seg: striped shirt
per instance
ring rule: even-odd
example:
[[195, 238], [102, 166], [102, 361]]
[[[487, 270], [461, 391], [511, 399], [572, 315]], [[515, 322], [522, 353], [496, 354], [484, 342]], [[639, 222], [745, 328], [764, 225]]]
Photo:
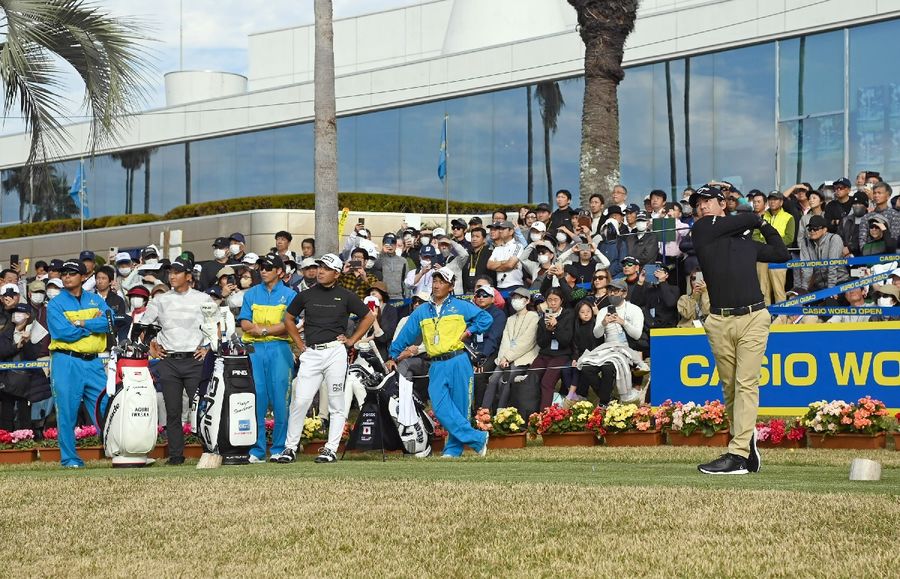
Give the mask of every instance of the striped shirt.
[[168, 352], [194, 352], [199, 346], [208, 344], [207, 339], [200, 329], [204, 318], [201, 309], [202, 304], [213, 303], [209, 295], [190, 288], [186, 293], [179, 293], [173, 290], [157, 296], [152, 299], [141, 319], [142, 324], [157, 324], [162, 328], [156, 338], [158, 344]]

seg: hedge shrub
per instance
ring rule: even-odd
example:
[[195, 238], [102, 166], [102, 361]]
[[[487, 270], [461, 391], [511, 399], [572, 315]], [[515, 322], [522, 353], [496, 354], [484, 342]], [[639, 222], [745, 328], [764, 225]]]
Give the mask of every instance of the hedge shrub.
[[[235, 198], [178, 206], [162, 216], [151, 214], [116, 215], [87, 219], [84, 224], [85, 230], [97, 229], [165, 220], [170, 220], [248, 211], [256, 209], [315, 209], [314, 193], [301, 194], [275, 195]], [[354, 211], [405, 213], [424, 213], [443, 214], [446, 202], [442, 199], [395, 195], [364, 193], [339, 193], [339, 208], [348, 207]], [[62, 219], [0, 227], [0, 239], [7, 239], [79, 231], [80, 219]], [[467, 215], [489, 213], [498, 208], [497, 204], [451, 201], [449, 207], [450, 213]]]

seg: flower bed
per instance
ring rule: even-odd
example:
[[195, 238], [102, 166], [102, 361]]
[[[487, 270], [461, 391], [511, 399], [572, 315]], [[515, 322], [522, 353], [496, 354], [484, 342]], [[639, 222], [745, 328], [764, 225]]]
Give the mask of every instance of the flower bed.
[[800, 419], [800, 423], [807, 428], [810, 447], [815, 448], [848, 448], [859, 449], [886, 448], [886, 433], [892, 429], [894, 425], [883, 402], [866, 396], [853, 403], [848, 403], [842, 400], [820, 401], [810, 404], [806, 414]]
[[496, 414], [492, 417], [488, 408], [480, 408], [474, 418], [474, 424], [477, 429], [490, 433], [490, 449], [520, 449], [526, 447], [525, 422], [515, 407], [499, 408]]
[[[669, 442], [675, 445], [703, 445], [722, 446], [727, 445], [729, 424], [726, 414], [726, 407], [718, 400], [706, 401], [702, 406], [693, 402], [683, 403], [666, 400], [658, 409], [654, 415], [656, 425], [667, 432]], [[725, 445], [721, 442], [724, 437]], [[708, 439], [704, 443], [703, 438]]]
[[623, 404], [614, 400], [606, 407], [602, 425], [605, 432], [603, 438], [607, 446], [656, 446], [662, 444], [662, 432], [654, 426], [654, 414], [649, 404]]
[[603, 411], [601, 407], [595, 407], [590, 402], [582, 401], [576, 403], [570, 408], [564, 408], [557, 405], [553, 405], [529, 416], [528, 429], [529, 435], [533, 438], [540, 435], [545, 446], [577, 446], [592, 445], [596, 443], [597, 436], [603, 433], [602, 423], [603, 417]]
[[806, 448], [806, 428], [800, 424], [798, 419], [790, 419], [774, 418], [767, 421], [756, 423], [756, 440], [758, 448]]

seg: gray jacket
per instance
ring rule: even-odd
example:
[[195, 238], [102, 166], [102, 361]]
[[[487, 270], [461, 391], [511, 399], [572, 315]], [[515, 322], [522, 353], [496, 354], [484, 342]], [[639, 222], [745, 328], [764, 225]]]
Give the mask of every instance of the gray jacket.
[[382, 253], [376, 261], [373, 271], [374, 275], [382, 280], [386, 286], [391, 299], [403, 299], [407, 297], [409, 293], [404, 284], [404, 279], [407, 272], [407, 260], [403, 257], [393, 254]]
[[[825, 235], [816, 242], [807, 237], [800, 243], [800, 260], [819, 260], [838, 259], [843, 257], [842, 252], [844, 245], [840, 236], [832, 233], [825, 233]], [[797, 285], [811, 291], [814, 284], [817, 288], [826, 287], [832, 287], [849, 280], [849, 273], [846, 266], [833, 266], [825, 268], [801, 268], [799, 272]]]

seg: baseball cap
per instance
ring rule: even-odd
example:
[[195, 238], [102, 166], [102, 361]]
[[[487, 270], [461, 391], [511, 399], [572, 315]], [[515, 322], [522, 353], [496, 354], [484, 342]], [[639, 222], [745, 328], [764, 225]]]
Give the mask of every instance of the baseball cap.
[[318, 263], [315, 258], [309, 257], [303, 259], [300, 265], [300, 269], [306, 269], [312, 267], [318, 267]]
[[221, 268], [218, 272], [216, 276], [217, 279], [223, 276], [235, 275], [235, 269], [230, 266], [226, 266]]
[[543, 222], [539, 221], [535, 221], [531, 226], [531, 229], [541, 233], [546, 232], [546, 226]]
[[329, 253], [324, 255], [320, 258], [316, 260], [317, 264], [325, 267], [334, 271], [341, 272], [343, 268], [343, 263], [341, 259], [336, 255], [332, 253]]
[[424, 291], [420, 291], [412, 296], [412, 299], [417, 299], [423, 302], [429, 302], [431, 298], [430, 294]]
[[292, 241], [292, 236], [290, 232], [283, 230], [276, 232], [275, 236], [274, 234], [275, 239], [281, 238], [285, 238], [286, 239], [290, 242]]
[[442, 255], [444, 254], [436, 254], [432, 259], [432, 266], [437, 265], [442, 266], [446, 264], [446, 258]]
[[623, 266], [634, 265], [639, 265], [640, 261], [636, 258], [632, 256], [626, 256], [622, 258], [621, 263]]
[[52, 279], [48, 279], [46, 283], [48, 287], [53, 286], [59, 289], [63, 289], [63, 284], [60, 278], [54, 278]]
[[636, 220], [639, 221], [651, 221], [650, 217], [648, 213], [644, 211], [639, 211], [636, 216]]
[[689, 202], [692, 207], [696, 207], [700, 199], [717, 199], [721, 201], [725, 199], [723, 192], [718, 187], [710, 185], [703, 185], [690, 195]]
[[577, 269], [575, 264], [573, 263], [569, 263], [564, 266], [564, 273], [572, 275], [572, 276], [577, 278], [578, 276], [578, 269]]
[[877, 285], [871, 286], [875, 293], [879, 293], [885, 295], [889, 295], [895, 298], [900, 303], [900, 288], [892, 284], [886, 284], [884, 285]]
[[445, 229], [441, 228], [435, 228], [432, 232], [432, 237], [437, 238], [445, 237], [446, 233]]
[[86, 274], [86, 269], [83, 263], [76, 261], [71, 260], [64, 262], [60, 268], [60, 272], [65, 272], [67, 271], [77, 273], [82, 275]]
[[27, 313], [31, 313], [32, 309], [29, 305], [24, 303], [21, 303], [16, 306], [14, 311], [17, 312]]
[[434, 276], [440, 277], [448, 283], [453, 284], [455, 281], [455, 276], [454, 272], [447, 267], [442, 267], [439, 269], [434, 271]]
[[480, 225], [484, 222], [483, 221], [480, 216], [474, 216], [468, 221], [469, 225]]
[[550, 207], [549, 204], [545, 203], [542, 203], [538, 204], [535, 210], [536, 212], [545, 211], [549, 213], [552, 212]]
[[217, 285], [214, 285], [207, 289], [206, 293], [211, 296], [217, 298], [221, 298], [222, 296], [221, 287]]
[[126, 296], [137, 296], [147, 298], [150, 296], [150, 291], [143, 285], [138, 285], [133, 287], [126, 292]]
[[391, 233], [384, 235], [382, 242], [384, 244], [388, 244], [392, 245], [396, 244], [397, 239], [395, 235]]
[[146, 247], [142, 250], [141, 255], [143, 258], [147, 258], [151, 256], [159, 257], [159, 251], [156, 246], [151, 244]]
[[130, 254], [126, 252], [118, 252], [115, 257], [115, 263], [117, 264], [121, 263], [132, 262], [132, 258]]
[[79, 256], [79, 260], [82, 261], [87, 260], [94, 261], [95, 259], [95, 253], [89, 250], [85, 250], [80, 252]]
[[180, 256], [172, 262], [170, 267], [172, 271], [179, 272], [192, 272], [194, 266], [193, 262], [189, 259]]
[[59, 271], [63, 265], [63, 261], [59, 259], [51, 259], [47, 267], [47, 271]]
[[17, 285], [12, 283], [8, 283], [0, 286], [0, 296], [5, 297], [15, 295], [19, 295], [19, 289]]
[[530, 299], [531, 297], [531, 292], [523, 287], [519, 287], [514, 290], [510, 295], [510, 299], [514, 296], [525, 297], [523, 298]]
[[827, 227], [827, 223], [825, 219], [822, 215], [813, 215], [810, 219], [807, 225], [807, 230], [809, 230]]
[[246, 254], [245, 255], [242, 260], [242, 263], [249, 265], [256, 265], [260, 258], [257, 254], [251, 252]]
[[35, 280], [28, 284], [27, 288], [31, 292], [45, 292], [46, 288], [45, 283], [41, 280]]
[[230, 235], [229, 240], [237, 241], [237, 242], [241, 243], [245, 243], [245, 236], [241, 233], [239, 232], [235, 232]]
[[865, 192], [861, 191], [857, 191], [851, 198], [851, 204], [859, 204], [868, 206], [869, 202], [868, 196]]
[[622, 291], [627, 291], [628, 287], [624, 279], [619, 278], [613, 280], [609, 283], [609, 287]]
[[632, 204], [627, 205], [624, 212], [627, 214], [628, 213], [637, 213], [641, 210], [640, 209], [636, 204], [632, 203]]
[[377, 281], [370, 286], [370, 290], [377, 290], [381, 295], [383, 303], [389, 301], [390, 297], [386, 284], [382, 281]]
[[365, 239], [369, 239], [371, 236], [368, 230], [366, 229], [360, 229], [360, 230], [356, 232], [356, 235]]
[[616, 214], [621, 215], [623, 214], [621, 207], [617, 204], [613, 204], [605, 209], [605, 216], [609, 217]]
[[832, 186], [833, 188], [841, 187], [850, 188], [851, 184], [850, 180], [844, 177], [842, 177], [832, 182]]
[[213, 241], [212, 246], [213, 248], [224, 249], [228, 248], [230, 244], [230, 239], [223, 237], [218, 237]]
[[466, 222], [462, 219], [458, 218], [451, 220], [451, 228], [458, 229], [464, 229], [468, 228]]
[[431, 245], [427, 245], [422, 247], [419, 253], [421, 259], [426, 257], [431, 258], [437, 256], [437, 249]]
[[543, 241], [535, 244], [535, 250], [539, 252], [543, 250], [551, 253], [555, 253], [555, 249], [551, 243], [547, 241]]
[[474, 295], [477, 297], [489, 297], [494, 298], [494, 289], [490, 285], [486, 285], [479, 288], [474, 291]]
[[279, 268], [284, 269], [284, 262], [282, 258], [276, 254], [271, 253], [261, 257], [258, 261], [259, 265], [263, 268], [270, 267], [277, 269]]
[[784, 194], [780, 191], [776, 190], [772, 190], [767, 196], [767, 199], [776, 199], [783, 200], [784, 198]]

